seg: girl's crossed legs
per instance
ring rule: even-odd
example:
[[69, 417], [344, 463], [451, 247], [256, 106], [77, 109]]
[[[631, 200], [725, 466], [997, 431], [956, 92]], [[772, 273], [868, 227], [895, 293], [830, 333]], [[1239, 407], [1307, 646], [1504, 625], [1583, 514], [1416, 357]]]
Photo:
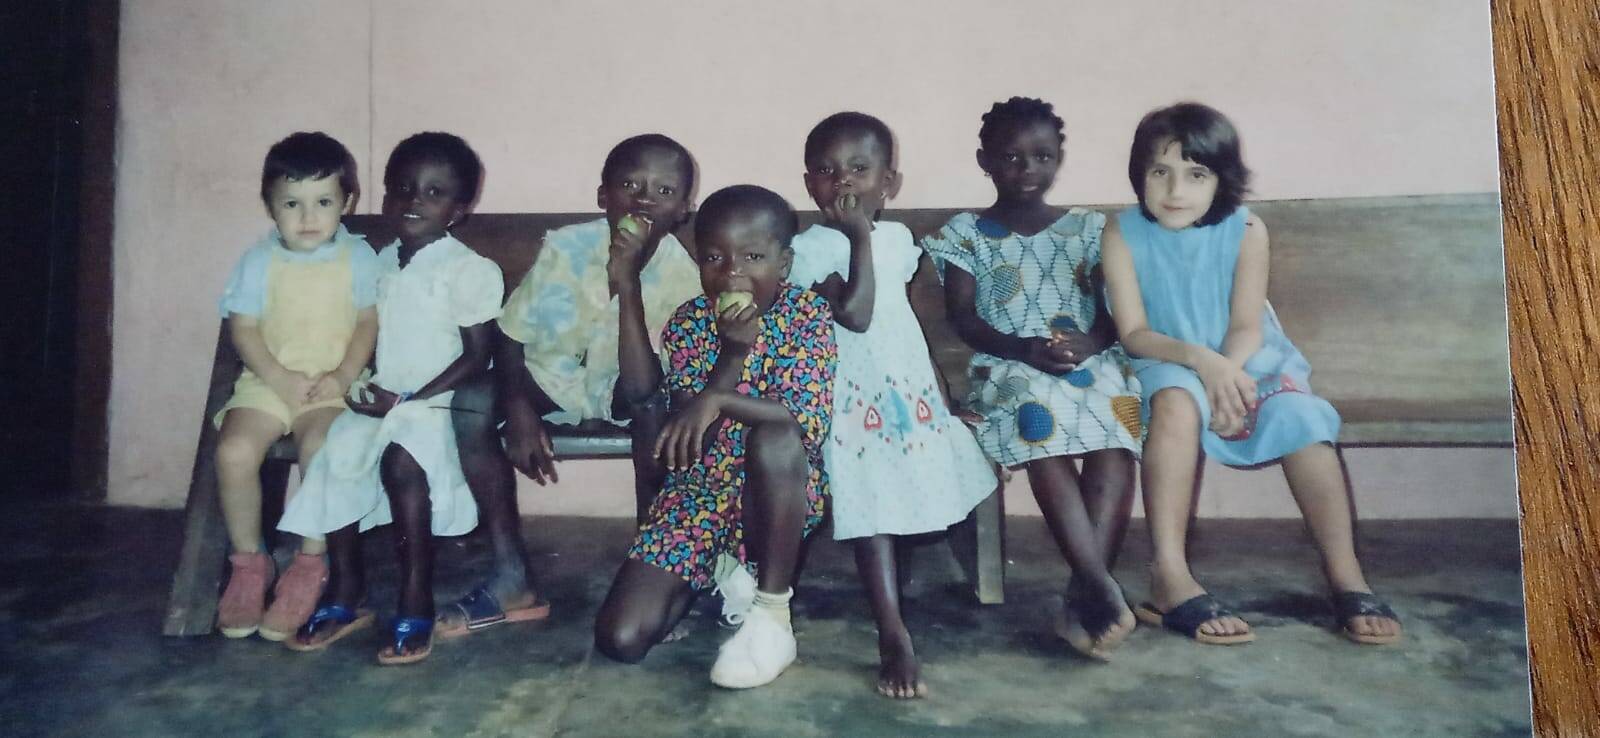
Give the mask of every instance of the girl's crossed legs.
[[1035, 460], [1026, 465], [1029, 481], [1049, 529], [1073, 572], [1065, 599], [1066, 617], [1064, 636], [1084, 655], [1103, 658], [1132, 631], [1136, 620], [1111, 572], [1132, 509], [1132, 454], [1117, 448], [1085, 453], [1083, 473], [1079, 476], [1071, 457], [1059, 456]]

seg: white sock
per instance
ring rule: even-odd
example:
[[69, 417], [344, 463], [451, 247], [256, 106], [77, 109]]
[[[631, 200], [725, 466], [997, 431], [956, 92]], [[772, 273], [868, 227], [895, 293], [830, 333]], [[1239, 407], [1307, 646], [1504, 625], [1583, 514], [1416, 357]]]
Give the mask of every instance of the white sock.
[[787, 588], [783, 593], [773, 594], [757, 590], [754, 597], [753, 608], [758, 608], [764, 610], [771, 616], [786, 625], [791, 625], [790, 602], [793, 595], [793, 588]]

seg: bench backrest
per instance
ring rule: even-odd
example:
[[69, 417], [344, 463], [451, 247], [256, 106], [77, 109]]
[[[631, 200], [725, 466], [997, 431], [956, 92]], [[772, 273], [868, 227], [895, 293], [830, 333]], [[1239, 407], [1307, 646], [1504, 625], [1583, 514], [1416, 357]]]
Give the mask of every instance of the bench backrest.
[[[1345, 417], [1347, 442], [1410, 445], [1452, 443], [1507, 445], [1511, 441], [1508, 351], [1498, 197], [1492, 194], [1254, 202], [1249, 205], [1268, 225], [1273, 243], [1269, 296], [1290, 335], [1315, 367], [1314, 385]], [[546, 231], [597, 217], [594, 213], [480, 213], [452, 230], [461, 240], [502, 267], [509, 293], [533, 264]], [[911, 283], [911, 297], [940, 368], [957, 394], [965, 392], [964, 368], [971, 353], [945, 321], [943, 294], [937, 276], [924, 268]], [[905, 223], [919, 239], [949, 220], [959, 209], [886, 210], [884, 218]], [[379, 247], [394, 237], [380, 217], [364, 215], [347, 218], [348, 226]], [[678, 237], [692, 250], [692, 228], [684, 227]], [[802, 212], [804, 225], [817, 221], [817, 212]], [[1099, 207], [1110, 214], [1123, 206]]]

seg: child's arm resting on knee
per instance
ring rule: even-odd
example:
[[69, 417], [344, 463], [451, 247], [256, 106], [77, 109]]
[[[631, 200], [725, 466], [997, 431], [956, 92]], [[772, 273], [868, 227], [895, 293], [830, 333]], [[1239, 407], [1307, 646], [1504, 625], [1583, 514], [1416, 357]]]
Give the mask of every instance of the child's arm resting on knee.
[[377, 313], [375, 307], [368, 307], [358, 312], [354, 330], [340, 365], [333, 370], [318, 376], [309, 397], [312, 402], [342, 398], [370, 361], [375, 350], [377, 331]]
[[255, 317], [233, 312], [228, 319], [230, 341], [246, 367], [270, 387], [291, 408], [297, 407], [306, 401], [313, 387], [313, 378], [305, 374], [289, 370], [282, 366], [270, 352], [260, 331], [259, 320]]
[[1249, 398], [1253, 400], [1253, 381], [1227, 357], [1205, 346], [1180, 341], [1155, 331], [1149, 325], [1133, 261], [1115, 218], [1108, 218], [1102, 239], [1102, 263], [1113, 320], [1126, 350], [1133, 355], [1182, 365], [1196, 372], [1205, 387], [1215, 423], [1227, 424], [1245, 414], [1248, 403], [1243, 387], [1247, 381], [1251, 386]]
[[945, 289], [947, 316], [961, 338], [975, 350], [1004, 359], [1023, 362], [1045, 373], [1060, 374], [1074, 369], [1077, 362], [1067, 357], [1068, 346], [1044, 337], [1019, 337], [996, 330], [979, 316], [976, 309], [976, 280], [972, 275], [958, 267], [945, 269]]

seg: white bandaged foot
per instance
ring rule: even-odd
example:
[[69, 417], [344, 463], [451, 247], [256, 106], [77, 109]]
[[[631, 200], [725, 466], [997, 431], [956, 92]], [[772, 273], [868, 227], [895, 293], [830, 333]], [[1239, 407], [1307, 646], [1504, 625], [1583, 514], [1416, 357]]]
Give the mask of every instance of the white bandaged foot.
[[714, 577], [716, 585], [714, 593], [720, 595], [723, 599], [720, 621], [724, 626], [733, 627], [741, 625], [753, 605], [756, 594], [756, 581], [747, 568], [734, 557], [724, 554], [718, 557]]
[[756, 591], [753, 604], [736, 633], [723, 643], [711, 671], [711, 681], [717, 686], [733, 689], [751, 688], [767, 684], [775, 680], [796, 658], [797, 646], [790, 621], [789, 604], [792, 594], [791, 589], [777, 595]]

